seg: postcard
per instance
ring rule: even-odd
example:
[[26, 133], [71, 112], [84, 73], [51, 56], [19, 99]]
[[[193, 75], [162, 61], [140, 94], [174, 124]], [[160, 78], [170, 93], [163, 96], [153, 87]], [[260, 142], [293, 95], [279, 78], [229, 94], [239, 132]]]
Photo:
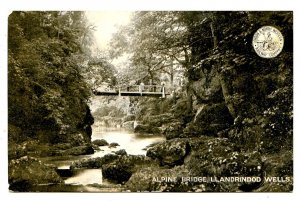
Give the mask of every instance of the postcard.
[[293, 11], [142, 11], [13, 11], [8, 17], [8, 179], [10, 193], [19, 192], [237, 192], [293, 192], [293, 16]]

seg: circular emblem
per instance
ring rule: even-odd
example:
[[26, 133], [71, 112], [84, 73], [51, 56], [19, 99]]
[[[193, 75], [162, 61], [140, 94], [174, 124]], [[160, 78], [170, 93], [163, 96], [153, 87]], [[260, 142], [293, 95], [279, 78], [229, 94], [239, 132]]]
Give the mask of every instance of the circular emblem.
[[284, 39], [280, 31], [274, 27], [270, 26], [264, 26], [257, 30], [253, 37], [253, 39], [252, 44], [255, 51], [260, 57], [267, 58], [273, 58], [275, 57], [282, 51], [284, 43]]

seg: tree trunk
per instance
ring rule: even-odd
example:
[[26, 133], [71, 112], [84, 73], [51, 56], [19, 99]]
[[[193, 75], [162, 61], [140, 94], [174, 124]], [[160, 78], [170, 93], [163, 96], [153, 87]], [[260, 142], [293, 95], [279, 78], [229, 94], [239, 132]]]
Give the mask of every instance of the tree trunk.
[[211, 31], [213, 42], [213, 48], [216, 48], [217, 46], [218, 41], [215, 33], [214, 22], [213, 20], [210, 24]]
[[173, 59], [172, 57], [170, 68], [170, 76], [171, 86], [173, 89], [174, 83], [174, 72], [173, 63]]
[[[152, 70], [151, 72], [151, 67], [148, 68], [148, 73], [150, 77], [149, 79], [152, 83], [152, 81], [154, 77]], [[151, 83], [150, 84], [151, 86]]]
[[188, 111], [186, 112], [191, 113], [193, 109], [193, 97], [192, 99], [193, 93], [191, 89], [190, 83], [188, 83], [186, 87], [187, 99], [187, 109]]

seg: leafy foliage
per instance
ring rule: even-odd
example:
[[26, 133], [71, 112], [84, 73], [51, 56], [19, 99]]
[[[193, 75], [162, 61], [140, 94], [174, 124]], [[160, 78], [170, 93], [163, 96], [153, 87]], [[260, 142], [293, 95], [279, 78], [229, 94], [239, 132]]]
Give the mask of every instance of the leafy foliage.
[[89, 89], [81, 74], [78, 57], [89, 54], [87, 46], [88, 41], [87, 34], [90, 30], [86, 26], [86, 21], [82, 12], [14, 12], [9, 16], [8, 53], [8, 102], [9, 128], [15, 126], [23, 130], [16, 134], [10, 129], [9, 136], [10, 140], [16, 139], [37, 138], [43, 141], [52, 143], [65, 141], [68, 139], [67, 134], [77, 133], [75, 132], [83, 133], [87, 140], [89, 137], [86, 130], [93, 121], [90, 115], [88, 107], [86, 103], [90, 95]]

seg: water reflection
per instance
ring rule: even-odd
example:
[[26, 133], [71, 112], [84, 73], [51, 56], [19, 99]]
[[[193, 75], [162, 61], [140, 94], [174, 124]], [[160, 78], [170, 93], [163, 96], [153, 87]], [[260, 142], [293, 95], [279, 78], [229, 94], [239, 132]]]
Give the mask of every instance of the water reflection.
[[107, 146], [100, 147], [101, 151], [96, 151], [92, 156], [92, 157], [96, 157], [103, 156], [114, 151], [120, 150], [121, 149], [125, 149], [128, 154], [137, 155], [145, 155], [146, 153], [146, 147], [151, 144], [154, 143], [160, 142], [165, 140], [165, 137], [161, 135], [141, 134], [134, 133], [133, 131], [122, 128], [114, 128], [98, 127], [94, 127], [93, 130], [92, 141], [98, 139], [104, 139], [109, 143], [115, 142], [121, 145], [114, 148], [110, 148]]
[[[161, 135], [141, 134], [137, 134], [132, 131], [126, 129], [120, 128], [116, 128], [98, 127], [94, 126], [93, 128], [92, 141], [98, 139], [105, 139], [109, 143], [115, 142], [121, 145], [110, 149], [109, 146], [101, 146], [100, 149], [102, 150], [96, 150], [94, 154], [89, 155], [75, 156], [60, 156], [43, 158], [42, 160], [47, 163], [53, 164], [61, 169], [68, 169], [74, 161], [86, 158], [97, 157], [101, 157], [107, 154], [112, 153], [116, 151], [121, 149], [125, 149], [128, 154], [137, 155], [146, 155], [146, 150], [145, 148], [151, 144], [163, 141], [165, 140], [165, 137]], [[102, 173], [101, 169], [79, 169], [74, 172], [73, 176], [65, 178], [65, 183], [64, 187], [66, 187], [65, 191], [99, 191], [101, 190], [88, 185], [94, 184], [103, 185], [110, 185], [108, 182], [102, 179]], [[58, 191], [63, 186], [38, 186], [36, 190], [41, 192], [46, 191]], [[101, 189], [102, 192], [106, 189]]]
[[68, 178], [65, 180], [65, 184], [81, 185], [94, 184], [102, 184], [102, 173], [101, 169], [82, 169], [78, 170], [75, 170], [74, 174], [73, 176]]

